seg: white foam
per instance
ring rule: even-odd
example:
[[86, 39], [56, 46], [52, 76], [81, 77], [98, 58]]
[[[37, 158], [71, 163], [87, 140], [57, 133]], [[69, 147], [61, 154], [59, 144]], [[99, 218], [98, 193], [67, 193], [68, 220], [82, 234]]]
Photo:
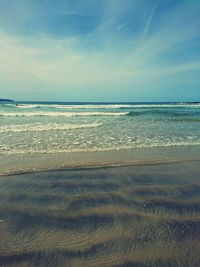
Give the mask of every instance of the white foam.
[[40, 116], [58, 117], [67, 117], [84, 116], [120, 116], [127, 115], [130, 113], [128, 112], [0, 112], [0, 116], [7, 117], [27, 117]]
[[195, 108], [200, 108], [200, 103], [173, 103], [169, 104], [99, 104], [77, 105], [79, 104], [74, 105], [70, 105], [66, 104], [67, 105], [55, 104], [20, 104], [17, 106], [15, 107], [24, 109], [39, 108], [48, 108], [67, 109], [111, 109], [130, 108], [157, 108], [161, 107], [166, 108], [180, 107]]
[[50, 104], [20, 104], [16, 107], [19, 108], [25, 109], [32, 108], [50, 108], [67, 109], [102, 109], [118, 109], [124, 107], [128, 107], [126, 108], [133, 106], [131, 105], [127, 105], [121, 104], [123, 105], [117, 104], [112, 104], [102, 105], [98, 104], [94, 105], [95, 104], [81, 105], [72, 105]]
[[189, 104], [180, 103], [176, 104], [151, 104], [133, 105], [130, 107], [145, 108], [157, 108], [155, 107], [160, 108], [173, 108], [180, 107], [195, 108], [200, 108], [200, 104]]
[[68, 153], [89, 152], [99, 152], [127, 150], [131, 149], [140, 148], [154, 148], [182, 146], [193, 146], [200, 145], [200, 141], [191, 142], [187, 142], [182, 141], [178, 142], [174, 142], [160, 143], [145, 144], [125, 145], [121, 145], [102, 147], [97, 147], [83, 148], [79, 147], [75, 148], [62, 149], [58, 148], [59, 149], [52, 148], [54, 149], [34, 149], [36, 150], [28, 149], [11, 149], [0, 151], [0, 155], [4, 155], [25, 154], [63, 154]]
[[92, 128], [98, 127], [102, 125], [101, 123], [82, 124], [62, 124], [50, 123], [48, 124], [34, 124], [16, 125], [4, 126], [0, 127], [0, 133], [9, 133], [30, 132], [38, 132], [54, 130], [63, 130], [61, 131], [77, 129]]
[[[27, 109], [34, 108], [42, 107], [42, 105], [39, 105], [33, 104], [20, 104], [15, 107], [25, 109], [29, 108]], [[45, 105], [43, 105], [43, 106], [47, 106]]]

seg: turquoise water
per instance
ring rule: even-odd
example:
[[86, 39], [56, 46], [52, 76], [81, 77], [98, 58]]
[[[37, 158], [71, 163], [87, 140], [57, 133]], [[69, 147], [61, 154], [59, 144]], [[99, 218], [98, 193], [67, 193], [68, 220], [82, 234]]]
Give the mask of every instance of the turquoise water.
[[54, 153], [79, 152], [86, 151], [101, 151], [116, 150], [145, 147], [187, 146], [190, 145], [200, 145], [200, 103], [118, 103], [54, 103], [32, 102], [19, 102], [17, 103], [0, 103], [0, 154], [1, 154]]

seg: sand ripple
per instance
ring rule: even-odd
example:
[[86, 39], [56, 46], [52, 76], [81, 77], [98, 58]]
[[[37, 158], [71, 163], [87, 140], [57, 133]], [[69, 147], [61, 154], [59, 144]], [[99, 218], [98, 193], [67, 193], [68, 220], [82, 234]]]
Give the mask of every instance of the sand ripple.
[[194, 171], [198, 166], [197, 162], [187, 166], [179, 164], [157, 165], [149, 167], [141, 166], [86, 170], [56, 171], [7, 176], [0, 178], [0, 264], [4, 266], [109, 266], [124, 267], [132, 266], [136, 267], [157, 266], [200, 266], [200, 184], [198, 173]]

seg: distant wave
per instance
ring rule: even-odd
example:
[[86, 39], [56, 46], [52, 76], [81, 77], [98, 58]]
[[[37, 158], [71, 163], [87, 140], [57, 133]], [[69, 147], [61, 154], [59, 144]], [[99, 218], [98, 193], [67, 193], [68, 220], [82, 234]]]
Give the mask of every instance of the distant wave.
[[0, 117], [52, 117], [69, 117], [88, 116], [126, 116], [124, 115], [133, 116], [151, 115], [153, 116], [160, 115], [166, 117], [187, 117], [200, 116], [200, 110], [195, 110], [187, 112], [188, 111], [172, 110], [150, 109], [148, 110], [137, 110], [121, 112], [117, 112], [97, 111], [80, 112], [58, 111], [52, 112], [54, 111], [47, 111], [27, 112], [0, 112]]
[[42, 105], [32, 104], [19, 104], [15, 107], [17, 108], [28, 109], [34, 108], [38, 108], [42, 107]]
[[15, 107], [24, 109], [41, 108], [48, 108], [65, 109], [100, 109], [119, 109], [123, 107], [124, 108], [129, 108], [133, 105], [120, 104], [116, 104], [94, 105], [69, 105], [51, 104], [19, 104], [19, 105]]
[[133, 116], [150, 115], [154, 116], [161, 115], [165, 117], [192, 117], [194, 116], [199, 117], [200, 115], [200, 110], [185, 111], [177, 110], [165, 109], [167, 110], [161, 109], [147, 109], [145, 110], [136, 110], [120, 112], [120, 111], [111, 112], [105, 111], [86, 111], [88, 112], [82, 111], [75, 112], [65, 111], [66, 112], [60, 111], [41, 111], [29, 112], [31, 111], [23, 112], [0, 112], [0, 117], [36, 117], [34, 116], [41, 117], [66, 117], [87, 116], [126, 116], [124, 115]]
[[159, 109], [149, 109], [145, 110], [138, 111], [140, 110], [130, 111], [128, 115], [131, 116], [148, 115], [158, 115], [174, 117], [191, 117], [196, 115], [200, 115], [200, 111], [199, 110], [185, 111], [166, 109], [167, 110]]
[[85, 116], [120, 116], [127, 115], [130, 113], [128, 112], [2, 112], [1, 111], [0, 116], [7, 117], [30, 117], [37, 116], [44, 117], [42, 116], [57, 117], [66, 117]]
[[49, 124], [34, 124], [16, 125], [4, 126], [0, 127], [0, 133], [7, 133], [12, 132], [10, 133], [27, 132], [39, 132], [53, 130], [63, 130], [61, 131], [67, 130], [80, 129], [89, 128], [93, 128], [98, 127], [102, 125], [101, 123], [81, 124], [61, 124], [51, 123]]
[[175, 107], [190, 108], [200, 108], [200, 103], [179, 103], [161, 104], [163, 103], [157, 104], [130, 104], [114, 104], [116, 103], [110, 104], [73, 104], [75, 105], [67, 104], [33, 104], [29, 103], [31, 104], [17, 104], [19, 105], [13, 104], [4, 104], [4, 106], [13, 107], [15, 107], [21, 109], [27, 109], [44, 108], [63, 109], [71, 109], [69, 110], [78, 109], [124, 109], [143, 108], [171, 108]]
[[135, 104], [131, 105], [124, 107], [126, 106], [121, 106], [120, 109], [139, 108], [178, 108], [176, 107], [185, 108], [200, 108], [200, 103], [193, 104], [189, 104], [179, 103], [177, 104]]

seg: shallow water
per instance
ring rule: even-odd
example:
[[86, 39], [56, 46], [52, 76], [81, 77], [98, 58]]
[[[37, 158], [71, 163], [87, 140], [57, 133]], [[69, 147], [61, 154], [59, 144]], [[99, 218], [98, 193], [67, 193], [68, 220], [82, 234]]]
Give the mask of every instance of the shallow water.
[[142, 267], [155, 266], [181, 266], [196, 267], [200, 266], [200, 174], [199, 161], [185, 162], [178, 163], [108, 168], [98, 168], [41, 172], [4, 176], [0, 176], [0, 265], [5, 266], [117, 266], [123, 267], [134, 266]]
[[95, 151], [113, 151], [126, 149], [145, 148], [177, 146], [191, 146], [200, 145], [200, 103], [139, 103], [119, 104], [113, 103], [107, 104], [89, 103], [48, 103], [20, 102], [18, 103], [0, 104], [0, 155], [40, 154], [45, 153], [49, 154], [54, 153], [88, 152]]

